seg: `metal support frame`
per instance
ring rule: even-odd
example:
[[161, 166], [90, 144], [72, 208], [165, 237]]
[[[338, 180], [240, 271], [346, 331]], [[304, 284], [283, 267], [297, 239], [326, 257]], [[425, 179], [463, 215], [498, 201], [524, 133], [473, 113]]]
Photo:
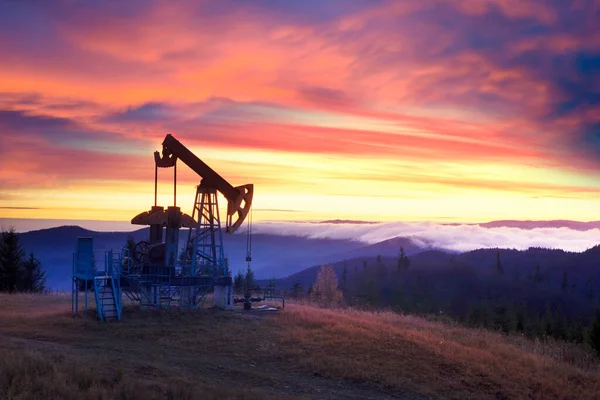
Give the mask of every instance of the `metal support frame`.
[[198, 222], [196, 229], [190, 229], [188, 236], [188, 244], [192, 246], [191, 262], [192, 274], [206, 276], [228, 276], [229, 272], [226, 268], [223, 247], [222, 234], [218, 204], [218, 195], [216, 189], [199, 185], [197, 189], [193, 213], [191, 218], [197, 218]]

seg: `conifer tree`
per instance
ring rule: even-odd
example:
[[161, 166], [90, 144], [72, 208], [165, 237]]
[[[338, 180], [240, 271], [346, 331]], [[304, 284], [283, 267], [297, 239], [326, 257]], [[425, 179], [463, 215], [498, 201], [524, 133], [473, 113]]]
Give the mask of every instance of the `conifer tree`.
[[548, 304], [546, 304], [546, 307], [543, 319], [543, 323], [544, 335], [547, 336], [552, 336], [553, 332], [554, 322], [552, 313]]
[[497, 251], [496, 256], [495, 270], [497, 274], [502, 275], [503, 275], [504, 272], [500, 257], [500, 253], [501, 252]]
[[241, 293], [244, 291], [245, 285], [245, 277], [242, 271], [238, 271], [234, 279], [234, 292], [237, 293]]
[[567, 323], [562, 306], [559, 304], [556, 309], [554, 315], [553, 326], [552, 331], [553, 337], [564, 340], [567, 336]]
[[0, 291], [15, 292], [18, 288], [19, 279], [22, 271], [22, 265], [25, 253], [23, 248], [20, 243], [18, 235], [13, 227], [11, 227], [6, 231], [1, 232], [0, 249]]
[[593, 277], [591, 276], [587, 279], [586, 295], [591, 303], [592, 302], [595, 296], [594, 283]]
[[539, 283], [543, 281], [543, 276], [541, 272], [541, 269], [539, 264], [536, 264], [535, 268], [535, 272], [533, 277], [533, 281], [537, 283]]
[[563, 274], [561, 287], [562, 291], [567, 291], [569, 287], [567, 271], [568, 270], [564, 269]]
[[587, 331], [586, 337], [586, 341], [595, 351], [599, 358], [600, 356], [600, 310], [597, 310], [595, 317]]
[[527, 319], [527, 310], [524, 304], [519, 304], [517, 308], [515, 316], [516, 316], [516, 323], [515, 328], [517, 332], [521, 332], [525, 331], [525, 327]]
[[292, 296], [296, 298], [298, 298], [302, 297], [303, 292], [303, 288], [299, 282], [296, 282], [292, 287]]
[[408, 269], [409, 265], [410, 265], [410, 261], [403, 248], [404, 247], [400, 247], [400, 250], [398, 256], [397, 265], [398, 269]]
[[344, 291], [348, 290], [347, 289], [347, 277], [348, 273], [346, 265], [344, 262], [342, 275], [341, 282], [341, 289]]
[[45, 289], [46, 273], [41, 267], [40, 261], [36, 258], [33, 253], [30, 253], [29, 257], [25, 259], [22, 265], [20, 284], [19, 290], [22, 291], [39, 293]]
[[[127, 249], [128, 255], [129, 257], [133, 257], [134, 251], [134, 250], [136, 243], [132, 235], [128, 235], [128, 236], [125, 247]], [[186, 254], [183, 252], [182, 252], [182, 253]]]
[[255, 284], [254, 272], [252, 270], [250, 265], [248, 265], [245, 277], [245, 286], [246, 284], [245, 290], [248, 291], [252, 290], [254, 288]]

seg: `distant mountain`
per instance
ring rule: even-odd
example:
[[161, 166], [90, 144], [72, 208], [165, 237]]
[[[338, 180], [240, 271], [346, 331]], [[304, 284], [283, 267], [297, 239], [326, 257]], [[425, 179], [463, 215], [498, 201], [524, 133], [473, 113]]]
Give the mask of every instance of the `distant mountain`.
[[391, 239], [385, 240], [374, 244], [361, 246], [354, 250], [350, 251], [344, 255], [346, 258], [363, 257], [375, 257], [379, 255], [389, 257], [398, 255], [400, 248], [403, 248], [407, 255], [411, 255], [420, 252], [429, 247], [428, 245], [419, 240], [419, 244], [415, 241], [416, 239], [401, 237], [396, 237]]
[[40, 261], [47, 274], [47, 286], [53, 289], [64, 290], [70, 289], [70, 281], [72, 270], [72, 259], [78, 237], [92, 237], [94, 241], [94, 250], [99, 251], [115, 250], [119, 251], [123, 248], [130, 234], [137, 241], [147, 237], [146, 229], [130, 232], [97, 232], [84, 229], [78, 226], [64, 226], [59, 227], [27, 232], [20, 234], [20, 240], [27, 252], [33, 252]]
[[[417, 261], [426, 257], [432, 257], [430, 262], [423, 262], [425, 268], [440, 265], [447, 266], [450, 252], [440, 252], [439, 244], [435, 245], [421, 237], [404, 237], [400, 236], [370, 244], [351, 238], [339, 239], [313, 238], [299, 235], [283, 234], [274, 231], [266, 233], [257, 233], [252, 236], [252, 267], [258, 279], [281, 278], [298, 273], [311, 267], [340, 262], [344, 260], [357, 260], [370, 262], [378, 256], [389, 259], [390, 266], [394, 263], [400, 248]], [[62, 226], [60, 227], [26, 232], [20, 234], [25, 250], [34, 252], [41, 261], [48, 274], [48, 285], [53, 288], [62, 290], [69, 289], [73, 255], [77, 237], [94, 237], [96, 251], [112, 250], [120, 252], [130, 234], [136, 242], [148, 238], [148, 228], [130, 232], [100, 232], [84, 229], [78, 226]], [[550, 221], [496, 221], [480, 225], [490, 228], [506, 226], [524, 229], [530, 229], [544, 227], [562, 227], [579, 230], [592, 229], [596, 226], [600, 227], [600, 222]], [[247, 237], [245, 233], [238, 233], [231, 235], [223, 234], [224, 246], [233, 273], [246, 269], [246, 251]], [[542, 256], [536, 256], [533, 250], [523, 255], [515, 255], [520, 261], [512, 262], [513, 253], [505, 249], [502, 256], [507, 258], [508, 265], [521, 264], [531, 271], [539, 257], [548, 258], [544, 265], [555, 264], [562, 259], [565, 252], [559, 251], [555, 253], [544, 251]], [[489, 264], [496, 250], [490, 249], [460, 254], [454, 253], [456, 260], [472, 265]], [[581, 262], [590, 267], [593, 260], [588, 256]], [[188, 231], [182, 231], [181, 238], [182, 247]], [[339, 221], [340, 224], [353, 223], [349, 221]], [[311, 272], [309, 276], [317, 276]]]
[[[364, 243], [351, 240], [333, 239], [312, 239], [304, 237], [267, 234], [253, 234], [252, 239], [252, 267], [258, 278], [280, 277], [288, 275], [308, 267], [336, 261], [349, 257], [348, 254], [364, 246]], [[87, 230], [77, 226], [63, 226], [59, 227], [27, 232], [20, 234], [22, 244], [27, 252], [34, 252], [47, 272], [49, 286], [55, 289], [66, 290], [70, 288], [70, 280], [72, 268], [72, 257], [78, 237], [93, 237], [95, 251], [121, 251], [130, 235], [137, 241], [144, 240], [148, 237], [148, 227], [132, 232], [98, 232]], [[233, 272], [246, 269], [246, 254], [247, 236], [241, 233], [230, 235], [223, 234], [224, 248]], [[187, 231], [182, 231], [180, 241], [182, 245], [187, 238]]]

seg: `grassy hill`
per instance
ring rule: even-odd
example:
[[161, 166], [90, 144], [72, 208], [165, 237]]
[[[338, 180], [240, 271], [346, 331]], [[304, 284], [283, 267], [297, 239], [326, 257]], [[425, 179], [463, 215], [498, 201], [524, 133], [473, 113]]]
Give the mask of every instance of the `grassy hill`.
[[597, 361], [580, 346], [553, 341], [531, 341], [519, 336], [503, 335], [387, 312], [368, 312], [349, 309], [320, 309], [309, 305], [291, 304], [279, 312], [199, 310], [185, 313], [156, 310], [142, 311], [135, 307], [126, 309], [122, 323], [106, 323], [70, 317], [70, 295], [0, 295], [0, 398], [12, 399], [33, 398], [96, 399], [301, 398], [500, 399], [597, 399], [600, 392], [600, 367]]

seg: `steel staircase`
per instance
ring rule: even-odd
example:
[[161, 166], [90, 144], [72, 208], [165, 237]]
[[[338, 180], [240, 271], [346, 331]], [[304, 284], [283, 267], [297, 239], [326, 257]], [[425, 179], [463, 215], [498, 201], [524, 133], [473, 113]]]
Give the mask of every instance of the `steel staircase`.
[[94, 279], [94, 290], [98, 316], [101, 321], [115, 320], [120, 321], [121, 319], [122, 308], [121, 293], [119, 279], [115, 279], [111, 276], [96, 276]]

